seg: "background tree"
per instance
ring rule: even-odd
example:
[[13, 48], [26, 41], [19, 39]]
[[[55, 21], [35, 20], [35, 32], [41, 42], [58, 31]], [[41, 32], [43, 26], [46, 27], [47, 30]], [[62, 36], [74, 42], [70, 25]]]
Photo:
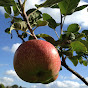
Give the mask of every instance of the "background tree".
[[6, 87], [2, 84], [0, 84], [0, 88], [4, 88]]
[[[25, 4], [26, 0], [22, 3], [22, 1], [20, 0], [17, 1], [19, 2], [15, 2], [14, 0], [2, 0], [4, 1], [0, 1], [0, 6], [3, 6], [6, 12], [5, 14], [5, 18], [11, 18], [11, 26], [5, 30], [6, 33], [11, 34], [11, 38], [15, 35], [12, 35], [11, 31], [14, 29], [20, 39], [24, 42], [26, 41], [25, 38], [28, 38], [28, 40], [42, 38], [51, 43], [57, 48], [59, 55], [60, 53], [62, 67], [63, 66], [69, 71], [73, 73], [75, 75], [81, 80], [88, 86], [88, 81], [75, 71], [68, 66], [66, 62], [67, 59], [70, 59], [72, 63], [76, 66], [79, 64], [77, 63], [84, 64], [82, 65], [87, 66], [88, 64], [88, 58], [87, 60], [88, 54], [88, 30], [84, 30], [81, 32], [78, 31], [82, 28], [80, 28], [79, 24], [75, 23], [74, 24], [70, 24], [66, 30], [63, 29], [64, 22], [66, 17], [70, 15], [87, 7], [88, 5], [83, 5], [78, 7], [80, 0], [47, 0], [43, 3], [39, 5], [34, 5], [37, 7], [29, 10], [25, 12]], [[60, 17], [61, 15], [60, 23], [57, 23], [50, 15], [46, 13], [42, 13], [42, 12], [38, 10], [43, 7], [45, 8], [48, 7], [54, 9], [52, 8], [57, 8], [59, 10], [60, 8]], [[34, 31], [39, 27], [41, 26], [45, 26], [47, 25], [54, 30], [58, 38], [58, 40], [56, 40], [52, 37], [50, 35], [44, 34], [39, 34], [35, 35]], [[55, 29], [57, 27], [60, 26], [60, 37], [58, 34]], [[14, 14], [15, 15], [11, 15], [11, 7], [12, 7]], [[18, 17], [19, 13], [21, 16], [22, 17]], [[20, 31], [21, 29], [21, 33]]]
[[12, 88], [18, 88], [18, 85], [14, 84], [16, 85], [12, 85]]

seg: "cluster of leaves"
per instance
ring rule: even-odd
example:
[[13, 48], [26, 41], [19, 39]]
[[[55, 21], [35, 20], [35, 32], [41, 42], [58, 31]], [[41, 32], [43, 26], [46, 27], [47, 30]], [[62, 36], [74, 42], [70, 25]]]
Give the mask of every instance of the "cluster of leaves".
[[[78, 62], [83, 65], [86, 66], [88, 65], [88, 58], [87, 60], [88, 52], [88, 30], [83, 30], [80, 34], [79, 30], [81, 29], [79, 25], [80, 24], [75, 23], [74, 24], [70, 24], [67, 29], [64, 33], [60, 35], [60, 37], [57, 41], [52, 37], [49, 35], [45, 34], [41, 33], [43, 34], [39, 34], [35, 35], [39, 38], [42, 38], [51, 43], [57, 48], [60, 55], [61, 56], [63, 55], [67, 57], [71, 60], [75, 67], [76, 65], [77, 67]], [[47, 25], [55, 31], [56, 27], [59, 26], [63, 25], [63, 23], [57, 23], [49, 14], [45, 13], [43, 13], [37, 9], [44, 7], [44, 8], [48, 8], [47, 7], [54, 9], [52, 8], [57, 8], [59, 11], [59, 8], [62, 16], [62, 19], [69, 15], [70, 15], [78, 11], [82, 10], [88, 6], [88, 3], [87, 5], [83, 5], [78, 7], [78, 5], [80, 1], [81, 0], [46, 0], [45, 2], [39, 5], [35, 5], [36, 7], [37, 8], [29, 9], [26, 13], [28, 17], [29, 21], [29, 22], [33, 30], [33, 31], [37, 28], [41, 26], [45, 26]], [[11, 25], [12, 23], [11, 27], [6, 29], [5, 32], [10, 34], [13, 29], [18, 30], [16, 31], [20, 30], [24, 32], [20, 35], [24, 38], [29, 37], [27, 38], [30, 40], [34, 38], [31, 36], [27, 37], [27, 32], [26, 32], [28, 29], [27, 25], [25, 21], [22, 17], [18, 17], [20, 13], [20, 8], [18, 3], [14, 2], [14, 0], [8, 0], [8, 4], [6, 0], [2, 0], [4, 1], [0, 1], [0, 6], [3, 6], [6, 12], [5, 14], [5, 18], [11, 18]], [[11, 15], [11, 7], [12, 7], [14, 14], [14, 16]]]

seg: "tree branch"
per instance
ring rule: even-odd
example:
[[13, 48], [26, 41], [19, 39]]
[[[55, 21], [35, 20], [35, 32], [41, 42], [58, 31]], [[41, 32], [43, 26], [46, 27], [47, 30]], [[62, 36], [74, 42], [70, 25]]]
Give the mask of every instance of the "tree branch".
[[25, 21], [27, 22], [27, 26], [30, 32], [34, 38], [35, 39], [37, 39], [36, 35], [34, 33], [34, 31], [33, 31], [31, 26], [30, 25], [27, 14], [26, 13], [24, 10], [24, 6], [22, 4], [21, 0], [18, 0], [18, 2], [21, 8], [22, 14], [21, 14]]
[[60, 32], [62, 35], [63, 31], [63, 17], [61, 13], [61, 27]]
[[67, 64], [62, 61], [61, 64], [63, 66], [68, 70], [78, 77], [80, 79], [88, 86], [88, 81], [86, 81], [86, 79], [76, 72], [67, 65]]

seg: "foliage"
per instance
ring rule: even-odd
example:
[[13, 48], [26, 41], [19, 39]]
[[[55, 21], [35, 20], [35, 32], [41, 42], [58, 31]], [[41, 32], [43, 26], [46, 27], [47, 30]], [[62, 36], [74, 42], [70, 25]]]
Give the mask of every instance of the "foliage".
[[2, 84], [0, 84], [0, 88], [4, 88], [6, 87]]
[[[84, 30], [81, 32], [80, 33], [81, 27], [76, 23], [69, 25], [66, 31], [63, 31], [63, 35], [62, 33], [58, 39], [59, 40], [56, 40], [52, 37], [50, 35], [44, 34], [36, 34], [37, 38], [42, 38], [51, 43], [56, 47], [61, 57], [63, 57], [61, 56], [68, 57], [64, 60], [68, 59], [72, 62], [75, 67], [76, 65], [77, 67], [78, 63], [85, 65], [83, 66], [87, 66], [88, 64], [88, 58], [87, 60], [88, 54], [88, 30]], [[50, 15], [46, 13], [42, 13], [42, 12], [37, 9], [39, 9], [43, 7], [45, 8], [48, 7], [53, 9], [54, 10], [53, 8], [57, 8], [59, 10], [60, 8], [61, 15], [61, 19], [64, 20], [67, 16], [71, 15], [76, 12], [82, 10], [88, 6], [88, 5], [77, 6], [79, 5], [80, 0], [46, 0], [45, 2], [39, 5], [34, 5], [38, 8], [33, 8], [28, 10], [26, 13], [28, 17], [28, 20], [33, 32], [39, 27], [42, 26], [46, 26], [46, 25], [53, 29], [56, 33], [56, 27], [60, 26], [62, 30], [64, 22], [61, 21], [61, 23], [57, 23], [54, 18], [50, 16]], [[34, 39], [34, 37], [30, 35], [30, 36], [27, 35], [28, 27], [27, 20], [26, 22], [23, 16], [23, 18], [19, 16], [20, 13], [22, 17], [21, 11], [22, 7], [16, 2], [13, 1], [15, 0], [1, 0], [0, 2], [0, 6], [3, 6], [6, 12], [5, 14], [5, 18], [10, 18], [11, 20], [11, 26], [4, 31], [9, 34], [10, 34], [13, 29], [17, 32], [17, 31], [21, 30], [22, 32], [21, 36], [20, 37], [21, 39], [28, 38], [28, 40]], [[14, 15], [10, 14], [13, 12], [11, 12], [13, 9]], [[25, 4], [22, 4], [23, 8]], [[12, 9], [11, 11], [11, 7], [12, 5]], [[25, 3], [26, 0], [23, 2]], [[58, 34], [56, 35], [58, 36]]]

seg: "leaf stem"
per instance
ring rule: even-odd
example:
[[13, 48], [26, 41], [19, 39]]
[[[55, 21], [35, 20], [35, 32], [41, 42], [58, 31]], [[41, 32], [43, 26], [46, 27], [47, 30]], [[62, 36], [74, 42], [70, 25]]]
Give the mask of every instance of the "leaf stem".
[[59, 40], [59, 38], [58, 34], [56, 30], [54, 30], [56, 35], [58, 38]]

